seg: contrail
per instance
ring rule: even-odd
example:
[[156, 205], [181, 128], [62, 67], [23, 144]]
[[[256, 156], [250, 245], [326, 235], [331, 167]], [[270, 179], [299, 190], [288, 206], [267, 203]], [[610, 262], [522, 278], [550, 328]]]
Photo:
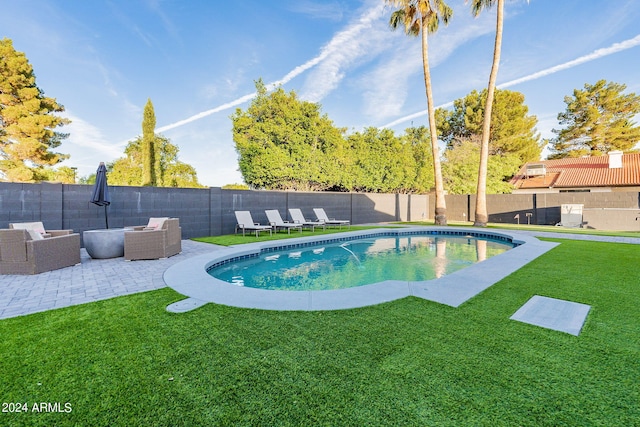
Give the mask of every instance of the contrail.
[[[406, 122], [415, 118], [424, 117], [428, 112], [428, 110], [425, 110], [400, 118], [381, 127], [382, 128], [387, 128], [392, 127], [398, 124]], [[435, 109], [442, 108], [447, 108], [453, 106], [454, 102], [449, 102], [435, 107]]]
[[[640, 45], [640, 34], [632, 38], [621, 42], [615, 43], [609, 47], [598, 49], [589, 54], [580, 57], [562, 64], [545, 69], [523, 77], [503, 83], [497, 86], [499, 88], [505, 88], [553, 74], [576, 66], [588, 62]], [[382, 128], [388, 128], [396, 125], [420, 117], [424, 117], [427, 113], [427, 109], [395, 120], [381, 127]], [[449, 102], [435, 108], [446, 108], [452, 106], [454, 102]]]
[[509, 87], [518, 84], [543, 77], [594, 60], [640, 45], [640, 34], [635, 37], [612, 45], [610, 47], [598, 49], [591, 53], [583, 56], [571, 61], [537, 72], [527, 76], [504, 83], [497, 86], [499, 88]]
[[[372, 9], [367, 13], [360, 17], [356, 23], [339, 32], [323, 47], [318, 55], [305, 63], [296, 67], [279, 80], [265, 84], [268, 91], [272, 90], [290, 81], [307, 70], [315, 66], [336, 52], [338, 52], [347, 40], [358, 37], [360, 32], [371, 24], [372, 21], [379, 16], [383, 6]], [[256, 92], [242, 96], [235, 100], [197, 114], [182, 120], [157, 128], [155, 132], [162, 132], [173, 129], [198, 120], [218, 112], [223, 111], [244, 103], [255, 97]]]
[[210, 115], [215, 113], [221, 111], [228, 109], [241, 104], [251, 99], [256, 96], [256, 92], [243, 96], [233, 101], [221, 105], [212, 109], [199, 113], [188, 118], [156, 129], [156, 132], [162, 132], [182, 126]]

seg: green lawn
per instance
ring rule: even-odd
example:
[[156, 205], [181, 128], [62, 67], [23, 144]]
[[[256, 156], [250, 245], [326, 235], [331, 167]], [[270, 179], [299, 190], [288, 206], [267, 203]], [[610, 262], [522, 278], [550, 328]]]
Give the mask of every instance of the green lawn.
[[[0, 321], [0, 395], [3, 402], [50, 402], [71, 403], [71, 413], [0, 413], [0, 426], [132, 425], [174, 426], [362, 426], [366, 425], [419, 426], [633, 426], [640, 420], [640, 297], [639, 247], [635, 245], [559, 240], [560, 245], [456, 309], [413, 297], [368, 308], [328, 312], [277, 312], [241, 309], [209, 304], [185, 314], [166, 313], [165, 306], [183, 298], [170, 288]], [[509, 320], [510, 316], [534, 294], [591, 304], [592, 308], [581, 335], [577, 337]]]
[[[502, 223], [490, 223], [487, 228], [493, 229], [524, 230], [528, 231], [549, 232], [571, 234], [580, 234], [606, 236], [623, 237], [631, 237], [640, 238], [640, 231], [616, 231], [600, 230], [584, 228], [569, 228], [547, 225], [534, 225]], [[429, 226], [434, 226], [434, 221], [415, 221], [413, 222], [404, 222], [396, 224], [424, 225]], [[466, 222], [448, 221], [448, 226], [472, 227], [472, 222]], [[640, 229], [640, 224], [637, 225]]]

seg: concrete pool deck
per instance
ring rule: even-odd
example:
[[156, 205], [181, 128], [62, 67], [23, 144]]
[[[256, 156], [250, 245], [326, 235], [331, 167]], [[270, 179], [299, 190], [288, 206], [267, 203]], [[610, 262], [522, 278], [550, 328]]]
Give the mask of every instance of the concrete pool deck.
[[452, 235], [457, 237], [471, 235], [503, 237], [520, 245], [493, 257], [437, 279], [413, 282], [390, 280], [373, 284], [337, 290], [313, 291], [275, 291], [236, 286], [210, 276], [206, 270], [213, 265], [231, 259], [249, 256], [265, 249], [280, 247], [299, 247], [313, 242], [328, 243], [336, 242], [337, 237], [333, 235], [303, 237], [277, 241], [258, 242], [230, 248], [214, 255], [206, 254], [193, 257], [169, 267], [163, 276], [167, 285], [191, 299], [168, 307], [169, 311], [184, 312], [190, 306], [196, 307], [209, 302], [237, 307], [284, 311], [289, 310], [300, 310], [307, 311], [349, 309], [372, 305], [412, 296], [456, 307], [554, 247], [557, 243], [543, 242], [530, 235], [507, 231], [498, 231], [474, 228], [438, 227], [405, 227], [394, 229], [380, 229], [364, 230], [342, 233], [339, 239], [353, 239], [393, 234], [409, 236], [413, 233], [434, 232], [433, 237]]

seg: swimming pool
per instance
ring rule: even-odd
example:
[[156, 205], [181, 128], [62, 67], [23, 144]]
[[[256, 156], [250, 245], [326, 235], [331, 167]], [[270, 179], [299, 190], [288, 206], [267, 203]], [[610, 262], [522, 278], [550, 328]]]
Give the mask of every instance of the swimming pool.
[[[226, 248], [213, 246], [211, 253], [199, 255], [172, 265], [162, 274], [166, 285], [188, 298], [170, 305], [167, 310], [178, 312], [189, 311], [179, 306], [194, 308], [208, 302], [237, 307], [273, 310], [332, 310], [362, 307], [412, 296], [456, 307], [554, 247], [556, 243], [540, 241], [531, 235], [508, 231], [490, 231], [486, 229], [445, 227], [414, 227], [363, 230], [320, 236], [303, 237], [274, 241], [261, 241], [254, 239], [252, 243]], [[301, 249], [320, 243], [331, 244], [362, 239], [371, 239], [389, 235], [401, 237], [418, 236], [449, 236], [486, 238], [514, 244], [514, 248], [480, 262], [433, 280], [390, 280], [344, 289], [296, 291], [270, 290], [252, 288], [245, 286], [237, 286], [211, 276], [206, 271], [218, 266], [256, 257], [259, 253]]]
[[283, 249], [273, 251], [264, 250], [252, 257], [212, 266], [208, 271], [211, 276], [237, 286], [245, 286], [259, 289], [297, 291], [315, 291], [347, 288], [366, 285], [387, 280], [420, 281], [435, 279], [482, 261], [513, 248], [513, 243], [469, 236], [444, 236], [424, 234], [402, 235], [380, 235], [374, 238], [366, 238], [327, 243], [322, 242], [312, 246]]

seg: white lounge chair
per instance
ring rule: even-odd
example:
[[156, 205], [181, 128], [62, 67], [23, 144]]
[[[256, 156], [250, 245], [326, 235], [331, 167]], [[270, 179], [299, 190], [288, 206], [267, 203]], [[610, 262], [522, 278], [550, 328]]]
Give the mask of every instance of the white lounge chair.
[[327, 225], [332, 225], [341, 227], [346, 224], [350, 229], [350, 220], [338, 220], [333, 218], [329, 218], [323, 208], [313, 208], [314, 212], [318, 220], [319, 221], [323, 222]]
[[290, 208], [289, 213], [294, 223], [302, 224], [302, 227], [309, 227], [313, 232], [316, 226], [321, 226], [325, 231], [326, 225], [323, 221], [310, 221], [305, 218], [301, 210], [302, 209], [296, 209]]
[[287, 222], [283, 221], [283, 220], [278, 210], [265, 210], [268, 219], [270, 224], [274, 229], [277, 232], [279, 228], [282, 229], [286, 229], [289, 234], [292, 228], [297, 228], [302, 233], [302, 225], [300, 224]]
[[261, 225], [253, 221], [250, 211], [234, 211], [236, 217], [237, 223], [235, 231], [237, 233], [238, 229], [242, 229], [243, 236], [245, 235], [245, 231], [248, 230], [254, 232], [254, 230], [257, 238], [261, 231], [269, 231], [272, 235], [272, 227], [267, 225]]

